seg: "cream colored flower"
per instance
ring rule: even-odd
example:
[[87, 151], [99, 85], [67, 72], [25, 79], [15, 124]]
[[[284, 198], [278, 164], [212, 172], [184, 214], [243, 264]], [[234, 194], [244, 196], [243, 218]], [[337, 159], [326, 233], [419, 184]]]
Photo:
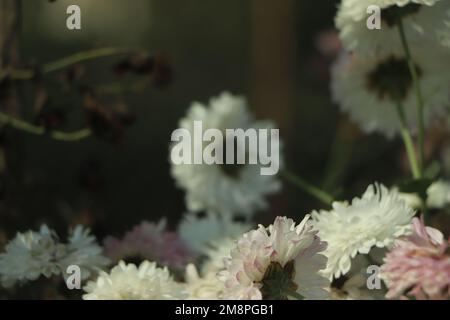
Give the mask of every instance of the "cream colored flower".
[[185, 298], [186, 296], [182, 286], [174, 281], [167, 268], [157, 268], [156, 263], [145, 261], [138, 267], [133, 264], [127, 264], [121, 260], [118, 265], [113, 268], [109, 274], [105, 272], [101, 272], [96, 281], [91, 281], [86, 285], [84, 289], [86, 293], [82, 298], [86, 300], [176, 300]]
[[383, 248], [392, 246], [396, 238], [411, 233], [411, 222], [415, 212], [401, 199], [396, 191], [390, 191], [383, 185], [374, 184], [369, 186], [361, 198], [354, 198], [350, 204], [345, 202], [334, 202], [332, 210], [328, 211], [313, 212], [314, 227], [319, 233], [320, 238], [327, 242], [328, 246], [324, 253], [329, 260], [324, 274], [332, 278], [337, 278], [348, 273], [352, 264], [352, 260], [358, 254], [368, 254], [373, 247]]

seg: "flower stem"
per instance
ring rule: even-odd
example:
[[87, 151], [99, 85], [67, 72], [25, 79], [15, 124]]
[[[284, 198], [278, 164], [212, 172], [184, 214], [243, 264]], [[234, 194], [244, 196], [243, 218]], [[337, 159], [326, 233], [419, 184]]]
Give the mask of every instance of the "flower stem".
[[408, 64], [409, 70], [412, 78], [417, 101], [418, 125], [418, 133], [419, 155], [419, 165], [420, 173], [422, 173], [425, 160], [424, 142], [425, 134], [424, 111], [424, 101], [421, 88], [418, 72], [414, 62], [412, 58], [411, 51], [407, 39], [404, 26], [403, 20], [400, 19], [398, 23], [398, 27], [401, 40], [402, 44]]
[[401, 132], [403, 140], [407, 153], [408, 158], [410, 163], [411, 169], [414, 179], [421, 179], [421, 171], [420, 171], [416, 156], [416, 152], [414, 147], [413, 140], [407, 126], [405, 117], [403, 107], [401, 103], [397, 103], [396, 107], [398, 115], [401, 128]]
[[43, 135], [48, 132], [50, 137], [55, 140], [62, 141], [75, 141], [82, 140], [89, 137], [91, 134], [91, 130], [87, 128], [72, 132], [52, 131], [47, 131], [47, 129], [41, 126], [37, 126], [17, 118], [8, 115], [0, 111], [0, 123], [7, 125], [19, 130], [32, 134], [37, 135]]
[[284, 178], [292, 183], [301, 189], [305, 192], [319, 200], [327, 205], [331, 205], [335, 201], [333, 196], [315, 186], [311, 185], [311, 184], [300, 177], [284, 169], [281, 174]]
[[293, 290], [286, 290], [285, 294], [288, 296], [289, 296], [296, 299], [297, 300], [304, 300], [304, 297], [300, 294]]
[[[79, 52], [69, 56], [59, 59], [55, 61], [44, 64], [41, 69], [41, 72], [45, 74], [60, 70], [80, 62], [111, 56], [123, 54], [131, 52], [131, 49], [112, 47], [105, 47], [107, 48], [102, 48]], [[35, 75], [35, 71], [31, 69], [13, 69], [9, 70], [8, 69], [4, 70], [0, 70], [0, 80], [8, 76], [15, 80], [27, 80], [32, 79]]]
[[42, 69], [44, 73], [48, 73], [65, 68], [65, 67], [88, 60], [96, 59], [109, 56], [127, 53], [130, 50], [122, 48], [108, 47], [110, 48], [103, 48], [86, 51], [76, 53], [70, 56], [45, 64]]

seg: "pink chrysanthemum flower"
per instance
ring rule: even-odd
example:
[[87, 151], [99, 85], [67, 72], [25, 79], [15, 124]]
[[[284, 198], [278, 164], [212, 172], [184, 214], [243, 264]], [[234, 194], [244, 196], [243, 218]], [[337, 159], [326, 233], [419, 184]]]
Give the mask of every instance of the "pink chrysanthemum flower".
[[122, 240], [112, 237], [108, 237], [104, 240], [105, 254], [114, 261], [118, 261], [123, 260], [133, 262], [147, 260], [154, 261], [161, 265], [179, 269], [184, 268], [188, 262], [192, 259], [192, 255], [184, 245], [176, 232], [166, 231], [166, 224], [165, 220], [161, 220], [158, 224], [146, 222], [143, 222], [139, 225], [134, 227], [131, 231], [127, 232]]
[[413, 224], [414, 231], [413, 234], [405, 238], [398, 240], [396, 245], [392, 251], [388, 253], [385, 259], [385, 264], [382, 266], [380, 276], [386, 283], [389, 289], [386, 298], [403, 298], [412, 297], [416, 299], [450, 299], [450, 258], [448, 251], [450, 241], [445, 241], [441, 232], [433, 228], [424, 226], [423, 220], [414, 217]]
[[284, 217], [277, 217], [273, 225], [266, 228], [260, 225], [258, 229], [246, 233], [239, 239], [235, 248], [231, 250], [230, 256], [226, 261], [226, 269], [218, 275], [225, 284], [224, 299], [287, 299], [291, 298], [322, 299], [328, 297], [329, 280], [320, 273], [326, 267], [327, 259], [321, 252], [326, 248], [326, 243], [321, 241], [310, 224], [307, 217], [298, 225], [291, 219]]

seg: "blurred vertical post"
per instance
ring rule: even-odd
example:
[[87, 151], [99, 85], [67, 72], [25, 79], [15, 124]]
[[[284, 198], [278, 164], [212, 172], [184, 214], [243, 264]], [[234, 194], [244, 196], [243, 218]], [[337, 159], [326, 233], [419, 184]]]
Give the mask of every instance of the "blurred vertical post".
[[18, 42], [21, 25], [21, 20], [22, 0], [0, 0], [0, 68], [3, 68], [7, 65], [16, 63], [19, 58]]
[[[296, 47], [295, 0], [251, 0], [252, 24], [251, 55], [252, 66], [251, 75], [251, 103], [259, 117], [271, 119], [275, 121], [280, 131], [280, 135], [285, 145], [288, 145], [294, 126], [294, 98]], [[271, 221], [273, 213], [286, 212], [288, 205], [284, 198], [276, 197], [272, 203], [272, 210], [267, 213], [267, 221]], [[289, 155], [284, 152], [283, 156], [287, 163]]]
[[296, 49], [295, 0], [252, 0], [252, 34], [251, 59], [252, 63], [251, 88], [252, 92], [251, 99], [258, 116], [274, 119], [281, 130], [281, 134], [284, 140], [289, 137], [289, 133], [292, 129], [292, 120], [295, 64]]

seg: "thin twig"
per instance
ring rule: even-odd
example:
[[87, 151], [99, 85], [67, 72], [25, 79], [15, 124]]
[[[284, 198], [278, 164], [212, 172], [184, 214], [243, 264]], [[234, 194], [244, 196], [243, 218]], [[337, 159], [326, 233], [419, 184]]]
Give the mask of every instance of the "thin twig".
[[14, 128], [31, 134], [38, 135], [43, 135], [49, 132], [49, 135], [52, 139], [60, 141], [77, 141], [82, 140], [91, 136], [91, 130], [87, 128], [82, 129], [77, 131], [71, 132], [55, 131], [57, 130], [48, 131], [45, 127], [34, 125], [30, 123], [20, 119], [13, 117], [2, 112], [0, 112], [0, 123], [10, 126]]
[[[125, 48], [108, 47], [106, 48], [102, 48], [79, 52], [69, 56], [44, 64], [40, 70], [44, 74], [54, 72], [68, 67], [75, 64], [90, 60], [111, 56], [119, 55], [129, 53], [133, 51], [133, 50]], [[14, 80], [27, 80], [31, 79], [36, 75], [36, 71], [31, 69], [6, 69], [4, 70], [0, 70], [0, 80], [6, 77], [9, 77]]]

